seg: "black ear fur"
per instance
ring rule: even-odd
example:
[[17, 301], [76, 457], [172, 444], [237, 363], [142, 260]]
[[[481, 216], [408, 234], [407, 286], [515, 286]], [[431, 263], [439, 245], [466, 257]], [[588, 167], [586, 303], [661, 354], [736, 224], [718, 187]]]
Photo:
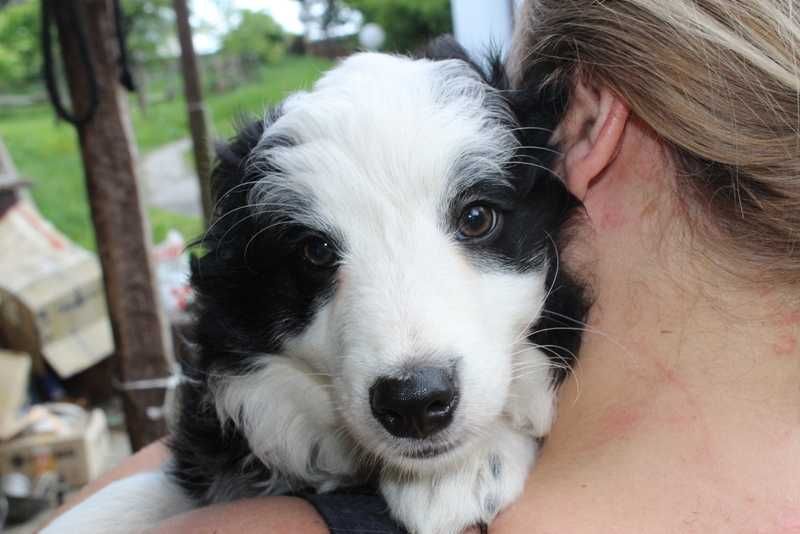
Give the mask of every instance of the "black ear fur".
[[241, 183], [245, 173], [245, 163], [248, 156], [258, 143], [265, 129], [265, 121], [241, 116], [236, 122], [236, 137], [226, 142], [217, 142], [215, 147], [216, 151], [216, 164], [212, 173], [212, 195], [216, 203], [223, 196]]
[[460, 43], [451, 35], [443, 35], [433, 40], [419, 52], [418, 57], [422, 59], [428, 59], [436, 61], [442, 60], [455, 59], [461, 60], [467, 63], [477, 71], [483, 73], [482, 69], [478, 65], [469, 55]]
[[486, 63], [486, 67], [482, 67], [463, 47], [452, 35], [443, 35], [433, 40], [416, 55], [421, 58], [437, 61], [441, 60], [456, 59], [463, 61], [471, 67], [491, 86], [500, 90], [507, 90], [509, 84], [501, 53], [498, 48], [489, 52]]
[[518, 122], [523, 126], [536, 125], [528, 130], [521, 130], [521, 141], [523, 146], [548, 146], [551, 134], [563, 117], [568, 101], [568, 89], [558, 84], [548, 84], [543, 87], [541, 83], [550, 73], [550, 65], [546, 62], [533, 64], [521, 75], [522, 83], [517, 87], [512, 87], [501, 51], [497, 48], [490, 51], [482, 64], [475, 60], [452, 35], [445, 35], [435, 39], [417, 54], [421, 58], [436, 60], [458, 59], [465, 62], [479, 74], [492, 87], [498, 90], [509, 105]]
[[[227, 142], [221, 142], [216, 144], [217, 161], [212, 172], [212, 196], [215, 202], [216, 209], [213, 215], [215, 220], [226, 212], [225, 205], [242, 205], [240, 195], [249, 193], [250, 187], [243, 185], [249, 180], [248, 175], [247, 162], [252, 152], [261, 141], [266, 129], [282, 115], [282, 109], [280, 105], [271, 109], [264, 118], [255, 118], [251, 116], [241, 116], [235, 123], [236, 135]], [[225, 199], [234, 193], [238, 193], [231, 201], [225, 202]]]

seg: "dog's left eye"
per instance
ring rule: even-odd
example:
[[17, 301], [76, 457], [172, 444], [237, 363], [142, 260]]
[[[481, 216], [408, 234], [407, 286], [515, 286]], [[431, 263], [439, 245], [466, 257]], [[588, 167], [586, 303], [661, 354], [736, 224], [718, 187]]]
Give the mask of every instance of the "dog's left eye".
[[315, 236], [306, 239], [303, 245], [302, 251], [304, 259], [313, 266], [323, 268], [332, 266], [337, 261], [337, 256], [332, 245], [320, 237]]
[[492, 208], [482, 205], [473, 205], [466, 208], [462, 213], [459, 219], [457, 228], [458, 238], [464, 240], [470, 240], [484, 237], [492, 233], [496, 228], [498, 223], [499, 217], [498, 213]]

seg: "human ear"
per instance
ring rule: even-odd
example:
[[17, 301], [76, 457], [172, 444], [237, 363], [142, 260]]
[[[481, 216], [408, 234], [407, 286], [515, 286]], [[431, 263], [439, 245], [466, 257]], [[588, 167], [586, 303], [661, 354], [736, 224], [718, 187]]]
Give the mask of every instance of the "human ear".
[[629, 117], [629, 108], [621, 99], [608, 89], [603, 87], [593, 87], [579, 80], [573, 90], [567, 111], [555, 134], [555, 140], [560, 146], [563, 156], [562, 160], [567, 188], [583, 202], [593, 183], [613, 161], [619, 149]]

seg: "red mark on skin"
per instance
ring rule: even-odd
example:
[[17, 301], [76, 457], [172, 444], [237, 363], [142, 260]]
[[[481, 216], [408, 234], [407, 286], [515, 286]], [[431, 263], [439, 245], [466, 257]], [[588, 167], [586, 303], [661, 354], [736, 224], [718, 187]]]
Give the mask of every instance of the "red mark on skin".
[[776, 356], [786, 356], [794, 353], [798, 346], [798, 340], [794, 335], [788, 334], [782, 334], [774, 344], [773, 342], [773, 351]]
[[[698, 426], [693, 430], [693, 434], [697, 437], [693, 460], [709, 469], [709, 473], [715, 478], [719, 478], [716, 468], [717, 462], [711, 437], [704, 423], [706, 418], [702, 412], [702, 408], [693, 394], [689, 385], [680, 378], [675, 371], [656, 357], [653, 361], [660, 375], [660, 380], [679, 391], [684, 398], [686, 414], [683, 422], [691, 422]], [[680, 424], [682, 414], [676, 414], [675, 424]]]
[[775, 292], [774, 288], [761, 288], [757, 290], [757, 295], [762, 298], [772, 295]]
[[671, 425], [678, 426], [684, 429], [691, 425], [695, 424], [698, 419], [697, 415], [689, 414], [673, 414], [664, 417], [660, 419], [663, 423]]
[[661, 361], [657, 359], [653, 360], [661, 376], [661, 378], [664, 382], [677, 388], [688, 395], [689, 394], [688, 389], [684, 383], [678, 378], [674, 370], [668, 367]]
[[780, 517], [780, 521], [779, 525], [781, 529], [780, 532], [788, 534], [800, 533], [800, 511], [793, 511], [784, 514]]
[[800, 325], [800, 310], [796, 310], [785, 315], [782, 318], [779, 322], [779, 326], [793, 326]]
[[621, 212], [617, 211], [608, 211], [603, 214], [600, 223], [601, 228], [605, 230], [612, 230], [617, 229], [624, 225], [626, 221], [625, 217]]
[[602, 422], [602, 427], [610, 437], [620, 437], [625, 435], [638, 425], [642, 419], [642, 415], [640, 411], [632, 407], [622, 407], [613, 409], [607, 412]]
[[643, 418], [642, 411], [631, 406], [615, 406], [605, 413], [600, 421], [600, 431], [594, 434], [590, 443], [587, 444], [590, 449], [598, 449], [607, 444], [623, 438], [631, 432], [642, 422]]
[[794, 429], [787, 429], [777, 435], [776, 440], [776, 447], [783, 447], [787, 446], [791, 444], [794, 436]]
[[580, 446], [582, 450], [596, 450], [619, 439], [623, 438], [636, 428], [644, 419], [641, 409], [631, 406], [616, 405], [611, 407], [600, 417], [599, 422], [598, 431], [593, 433], [589, 439]]

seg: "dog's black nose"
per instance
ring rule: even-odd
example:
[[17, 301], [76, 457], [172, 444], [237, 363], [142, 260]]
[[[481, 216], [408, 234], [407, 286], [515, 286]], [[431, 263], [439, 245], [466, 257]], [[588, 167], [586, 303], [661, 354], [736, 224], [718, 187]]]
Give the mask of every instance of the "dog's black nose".
[[399, 437], [423, 439], [445, 428], [451, 423], [458, 400], [458, 393], [452, 369], [426, 367], [413, 369], [409, 373], [399, 377], [383, 377], [378, 379], [370, 389], [370, 402], [373, 415], [392, 435]]

